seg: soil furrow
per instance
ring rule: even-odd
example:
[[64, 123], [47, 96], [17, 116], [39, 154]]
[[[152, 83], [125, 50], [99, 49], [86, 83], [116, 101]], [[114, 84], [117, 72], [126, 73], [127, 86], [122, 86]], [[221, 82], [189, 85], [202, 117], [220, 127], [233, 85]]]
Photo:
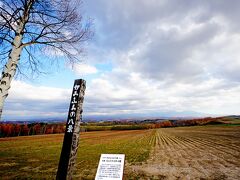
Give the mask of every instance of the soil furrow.
[[[240, 150], [239, 143], [235, 137], [239, 136], [238, 131], [234, 131], [234, 136], [232, 131], [224, 131], [224, 129], [220, 129], [218, 133], [224, 132], [226, 136], [216, 136], [217, 132], [212, 133], [210, 130], [202, 128], [197, 129], [196, 127], [194, 128], [181, 128], [159, 129], [155, 132], [153, 140], [156, 143], [150, 143], [154, 146], [151, 152], [150, 157], [144, 165], [140, 166], [133, 166], [132, 168], [135, 173], [137, 172], [145, 174], [143, 179], [170, 179], [168, 180], [180, 179], [240, 179], [240, 167], [239, 156]], [[231, 136], [228, 134], [231, 133]]]

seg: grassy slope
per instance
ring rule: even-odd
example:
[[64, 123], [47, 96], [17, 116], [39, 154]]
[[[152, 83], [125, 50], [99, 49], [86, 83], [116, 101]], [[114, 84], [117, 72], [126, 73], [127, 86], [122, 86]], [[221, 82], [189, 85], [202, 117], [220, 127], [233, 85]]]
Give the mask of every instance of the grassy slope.
[[[56, 172], [60, 155], [62, 141], [64, 136], [62, 135], [52, 135], [32, 136], [26, 137], [4, 138], [0, 139], [0, 177], [3, 179], [11, 179], [15, 178], [22, 179], [54, 179]], [[101, 153], [122, 153], [126, 155], [127, 164], [134, 164], [144, 161], [148, 158], [153, 143], [152, 138], [155, 130], [146, 130], [142, 131], [114, 131], [94, 132], [82, 133], [75, 173], [74, 178], [78, 180], [81, 176], [87, 179], [93, 179], [95, 175], [99, 159]]]

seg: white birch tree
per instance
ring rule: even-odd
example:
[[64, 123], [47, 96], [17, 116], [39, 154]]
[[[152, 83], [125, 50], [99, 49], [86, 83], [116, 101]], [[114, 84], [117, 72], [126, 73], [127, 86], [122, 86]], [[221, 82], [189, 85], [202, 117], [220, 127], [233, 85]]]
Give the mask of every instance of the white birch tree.
[[46, 47], [50, 48], [53, 50], [60, 52], [66, 56], [66, 60], [73, 64], [80, 60], [74, 55], [82, 53], [82, 44], [92, 36], [91, 27], [91, 22], [83, 20], [82, 15], [78, 8], [81, 6], [81, 1], [75, 0], [0, 0], [0, 54], [2, 66], [2, 74], [0, 80], [0, 120], [2, 113], [4, 103], [8, 95], [8, 93], [12, 81], [17, 72], [21, 72], [21, 63], [23, 60], [22, 54], [24, 53], [24, 65], [27, 65], [28, 69], [34, 72], [38, 71], [40, 62], [41, 64], [41, 59], [35, 58], [34, 53], [39, 52], [45, 53]]

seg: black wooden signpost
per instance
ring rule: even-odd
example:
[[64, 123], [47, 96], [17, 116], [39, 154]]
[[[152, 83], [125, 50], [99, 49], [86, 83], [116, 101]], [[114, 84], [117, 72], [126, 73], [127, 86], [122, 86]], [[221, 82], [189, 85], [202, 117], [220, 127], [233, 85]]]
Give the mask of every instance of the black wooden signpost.
[[69, 110], [64, 139], [63, 142], [62, 150], [59, 163], [56, 179], [59, 180], [72, 179], [72, 175], [73, 169], [75, 162], [78, 147], [79, 143], [80, 131], [80, 123], [82, 119], [82, 108], [84, 97], [86, 86], [86, 81], [82, 79], [77, 79], [79, 80], [75, 80], [72, 93]]

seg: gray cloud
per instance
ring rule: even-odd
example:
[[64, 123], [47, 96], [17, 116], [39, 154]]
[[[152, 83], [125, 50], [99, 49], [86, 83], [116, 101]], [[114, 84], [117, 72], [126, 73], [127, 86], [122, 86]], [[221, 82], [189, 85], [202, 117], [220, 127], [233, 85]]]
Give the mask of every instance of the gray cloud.
[[[232, 104], [232, 112], [238, 112], [233, 104], [238, 104], [239, 97], [235, 94], [239, 86], [239, 75], [238, 70], [240, 67], [239, 39], [240, 40], [239, 22], [240, 12], [238, 9], [240, 2], [223, 0], [217, 1], [197, 1], [185, 0], [180, 2], [176, 0], [166, 1], [108, 1], [103, 0], [98, 2], [92, 1], [88, 1], [86, 6], [89, 7], [89, 12], [95, 17], [99, 32], [96, 36], [98, 47], [104, 52], [106, 59], [110, 59], [114, 62], [115, 68], [111, 73], [105, 74], [102, 78], [116, 88], [128, 87], [137, 91], [134, 97], [139, 109], [141, 104], [141, 98], [146, 100], [144, 106], [147, 108], [149, 104], [152, 104], [151, 108], [168, 109], [186, 110], [185, 105], [189, 109], [197, 111], [217, 113], [221, 111], [230, 113], [230, 108], [224, 111], [224, 104]], [[138, 86], [142, 82], [146, 82], [147, 86]], [[139, 79], [132, 78], [133, 74], [137, 75]], [[216, 108], [211, 108], [210, 104], [214, 104]], [[133, 95], [129, 95], [125, 97], [130, 99]], [[236, 101], [230, 97], [236, 96]]]
[[[199, 59], [195, 59], [194, 55], [204, 53], [201, 46], [209, 47], [213, 39], [225, 33], [239, 33], [238, 29], [235, 27], [239, 25], [237, 18], [240, 14], [238, 8], [239, 2], [234, 1], [230, 2], [225, 0], [219, 1], [193, 1], [187, 0], [179, 2], [174, 0], [170, 1], [110, 1], [103, 0], [101, 1], [90, 1], [86, 2], [86, 7], [89, 7], [88, 11], [96, 18], [97, 33], [96, 34], [97, 43], [99, 43], [99, 47], [106, 50], [109, 57], [116, 60], [117, 64], [123, 68], [126, 66], [133, 71], [141, 73], [145, 77], [158, 79], [167, 78], [186, 81], [201, 80], [207, 76], [225, 71], [224, 67], [221, 67], [214, 73], [207, 71], [205, 67], [212, 64], [210, 63], [216, 59], [207, 58], [200, 60], [203, 62], [199, 63]], [[122, 54], [128, 54], [129, 62], [126, 61], [126, 57]], [[215, 53], [218, 49], [213, 49], [211, 53]], [[113, 58], [109, 52], [112, 52]]]
[[[239, 114], [240, 98], [240, 77], [238, 72], [240, 68], [240, 25], [239, 21], [240, 13], [240, 1], [230, 0], [205, 0], [199, 1], [185, 0], [181, 1], [175, 0], [153, 0], [149, 1], [143, 0], [111, 0], [101, 0], [95, 1], [89, 0], [85, 2], [86, 13], [94, 19], [96, 32], [94, 39], [89, 45], [88, 58], [87, 62], [91, 65], [109, 63], [114, 67], [105, 73], [99, 70], [102, 74], [88, 82], [84, 107], [86, 115], [143, 114], [160, 114], [164, 112], [201, 112], [207, 114]], [[5, 113], [24, 112], [29, 113], [29, 110], [41, 114], [59, 114], [65, 117], [68, 106], [68, 99], [70, 95], [70, 90], [44, 87], [38, 91], [39, 87], [34, 87], [20, 82], [18, 86], [25, 86], [10, 94], [6, 108], [10, 110]], [[45, 94], [56, 92], [54, 96], [44, 99]], [[29, 89], [25, 93], [24, 89]], [[33, 92], [37, 95], [32, 96]]]

